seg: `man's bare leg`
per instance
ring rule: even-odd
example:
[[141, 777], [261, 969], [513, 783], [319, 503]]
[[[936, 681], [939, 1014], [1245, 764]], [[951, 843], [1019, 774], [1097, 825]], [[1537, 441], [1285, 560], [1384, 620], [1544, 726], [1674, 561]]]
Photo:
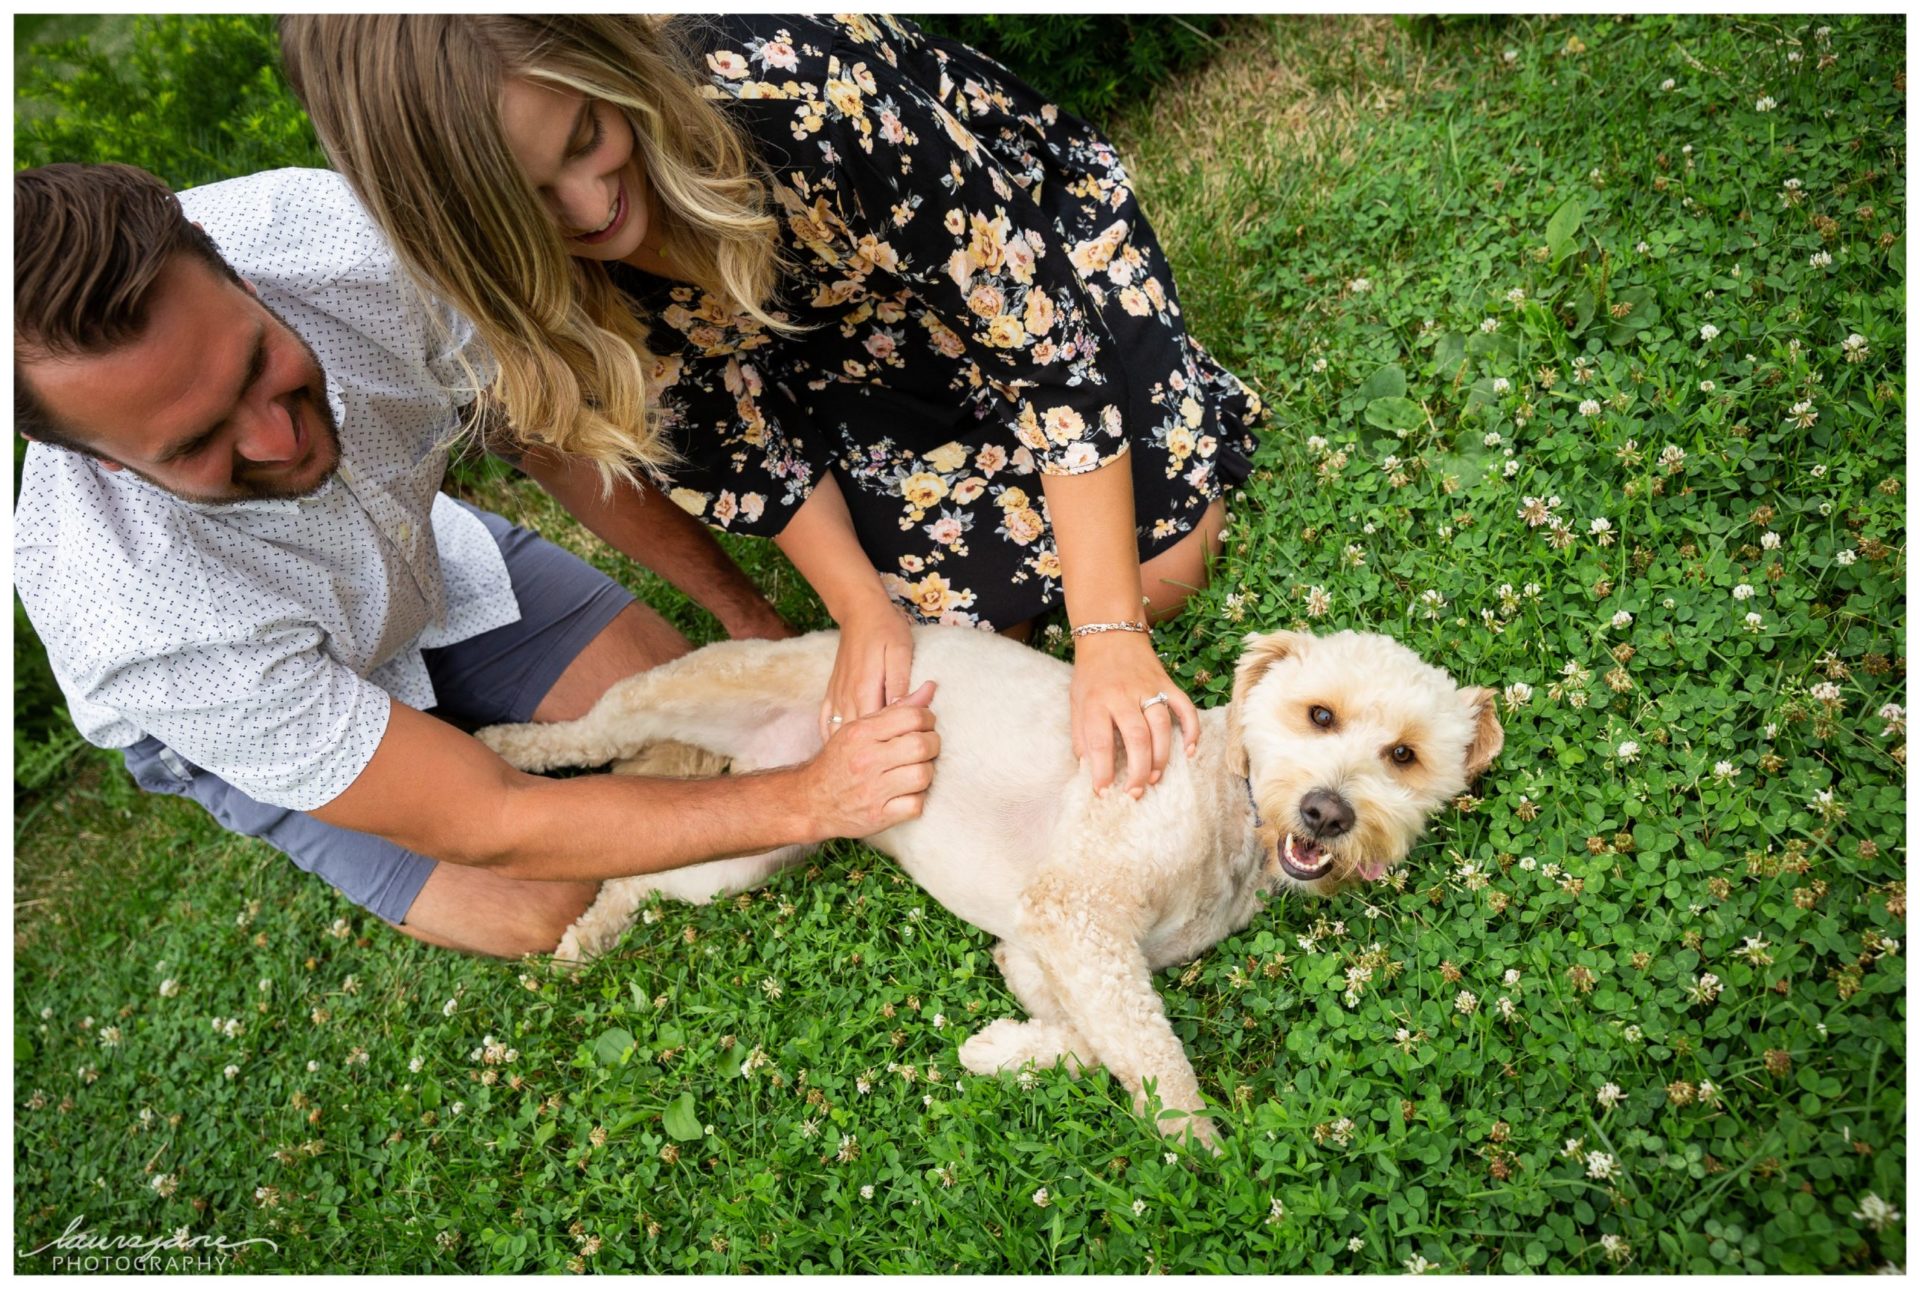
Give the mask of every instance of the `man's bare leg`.
[[[397, 930], [431, 945], [499, 957], [551, 952], [570, 925], [589, 907], [599, 892], [598, 882], [544, 882], [504, 878], [481, 869], [442, 862], [432, 871]], [[689, 643], [651, 608], [637, 602], [622, 610], [575, 658], [536, 707], [532, 720], [546, 722], [574, 719], [585, 714], [613, 683], [687, 653]]]

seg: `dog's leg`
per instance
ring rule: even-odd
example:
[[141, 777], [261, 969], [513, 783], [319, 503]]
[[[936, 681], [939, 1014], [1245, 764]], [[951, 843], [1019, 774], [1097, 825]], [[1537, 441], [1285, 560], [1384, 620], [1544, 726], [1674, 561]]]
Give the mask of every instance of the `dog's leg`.
[[1044, 1067], [1064, 1065], [1073, 1077], [1099, 1064], [1087, 1043], [1068, 1022], [1037, 959], [1027, 951], [1001, 941], [993, 955], [1013, 993], [1033, 1019], [1023, 1022], [1009, 1018], [996, 1021], [971, 1036], [960, 1048], [960, 1061], [969, 1071], [984, 1075], [1021, 1067], [1029, 1062]]
[[1179, 1137], [1190, 1133], [1195, 1141], [1217, 1152], [1217, 1134], [1208, 1120], [1198, 1116], [1204, 1108], [1194, 1071], [1167, 1018], [1133, 924], [1139, 910], [1128, 910], [1114, 889], [1056, 872], [1039, 878], [1021, 898], [1024, 929], [1062, 1006], [1064, 1017], [1087, 1041], [1093, 1052], [1134, 1096], [1137, 1111], [1146, 1112], [1149, 1081], [1164, 1109], [1187, 1111], [1188, 1115], [1156, 1118], [1156, 1127], [1165, 1135]]
[[563, 767], [601, 765], [634, 757], [649, 743], [674, 739], [734, 760], [739, 768], [761, 768], [802, 762], [819, 750], [816, 708], [830, 675], [832, 641], [815, 636], [780, 642], [740, 641], [713, 645], [614, 684], [586, 715], [574, 721], [492, 726], [475, 735], [516, 768], [538, 772]]

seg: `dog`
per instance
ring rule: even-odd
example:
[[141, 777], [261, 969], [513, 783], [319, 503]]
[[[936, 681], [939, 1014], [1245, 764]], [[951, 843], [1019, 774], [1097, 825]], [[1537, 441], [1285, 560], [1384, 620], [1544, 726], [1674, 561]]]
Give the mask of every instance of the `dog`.
[[[1189, 960], [1248, 923], [1268, 896], [1287, 889], [1328, 896], [1357, 881], [1378, 879], [1405, 857], [1427, 819], [1485, 769], [1504, 744], [1492, 688], [1464, 688], [1390, 637], [1346, 631], [1324, 637], [1289, 631], [1246, 636], [1227, 708], [1204, 711], [1196, 756], [1175, 749], [1161, 780], [1137, 800], [1117, 789], [1096, 796], [1087, 766], [1074, 757], [1069, 729], [1071, 666], [1021, 644], [987, 633], [916, 627], [911, 684], [938, 681], [934, 706], [942, 747], [921, 815], [867, 839], [953, 913], [999, 938], [993, 956], [1029, 1019], [998, 1019], [965, 1040], [960, 1062], [976, 1074], [1070, 1061], [1110, 1069], [1144, 1112], [1152, 1089], [1170, 1114], [1155, 1119], [1162, 1131], [1218, 1149], [1193, 1070], [1151, 982], [1154, 971]], [[579, 721], [482, 729], [478, 736], [514, 766], [531, 771], [623, 761], [625, 769], [648, 769], [648, 745], [673, 740], [728, 759], [737, 772], [801, 763], [819, 751], [818, 712], [835, 659], [837, 632], [784, 640], [720, 642], [617, 684]], [[557, 949], [557, 958], [587, 959], [609, 948], [651, 892], [699, 902], [759, 883], [804, 853], [792, 848], [610, 882]]]

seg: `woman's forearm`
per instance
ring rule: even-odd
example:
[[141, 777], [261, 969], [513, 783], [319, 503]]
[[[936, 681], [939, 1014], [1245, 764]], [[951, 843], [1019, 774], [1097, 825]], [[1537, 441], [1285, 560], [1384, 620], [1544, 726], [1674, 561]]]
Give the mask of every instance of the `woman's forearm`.
[[1042, 484], [1062, 570], [1062, 581], [1070, 621], [1076, 626], [1099, 622], [1145, 622], [1135, 524], [1130, 460], [1125, 455], [1098, 469], [1077, 475], [1042, 475]]
[[819, 596], [834, 620], [844, 626], [851, 617], [882, 610], [895, 611], [878, 575], [857, 538], [849, 511], [833, 475], [827, 474], [774, 541]]

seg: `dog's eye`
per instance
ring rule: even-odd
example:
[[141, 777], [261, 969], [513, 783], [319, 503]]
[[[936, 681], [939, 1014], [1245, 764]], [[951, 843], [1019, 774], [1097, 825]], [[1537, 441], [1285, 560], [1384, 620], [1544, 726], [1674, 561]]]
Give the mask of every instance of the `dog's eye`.
[[1409, 745], [1401, 744], [1392, 748], [1390, 754], [1391, 758], [1396, 765], [1405, 766], [1412, 765], [1417, 759], [1415, 752]]
[[1309, 712], [1310, 720], [1317, 726], [1324, 729], [1333, 727], [1334, 721], [1334, 716], [1330, 709], [1323, 706], [1315, 705], [1310, 707]]

